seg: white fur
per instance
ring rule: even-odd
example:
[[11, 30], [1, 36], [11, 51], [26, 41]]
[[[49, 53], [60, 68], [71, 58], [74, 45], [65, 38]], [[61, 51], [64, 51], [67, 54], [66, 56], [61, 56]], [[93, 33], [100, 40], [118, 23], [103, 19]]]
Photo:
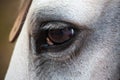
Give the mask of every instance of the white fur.
[[[96, 22], [99, 18], [105, 6], [113, 0], [33, 0], [24, 25], [20, 35], [17, 41], [13, 55], [11, 61], [7, 74], [5, 80], [32, 80], [30, 79], [29, 78], [28, 61], [29, 47], [29, 43], [28, 28], [32, 26], [30, 24], [31, 19], [38, 17], [42, 22], [43, 19], [48, 20], [57, 20], [69, 22], [76, 24], [80, 26], [83, 25], [87, 25], [89, 28], [88, 24], [89, 25]], [[81, 59], [75, 62], [74, 63], [75, 67], [73, 70], [74, 72], [74, 69], [77, 69], [82, 72], [82, 75], [75, 77], [71, 77], [71, 80], [102, 80], [106, 78], [106, 76], [111, 76], [109, 75], [104, 75], [102, 71], [101, 74], [100, 74], [96, 72], [97, 71], [99, 71], [100, 73], [101, 70], [98, 65], [101, 63], [99, 62], [104, 63], [100, 66], [103, 67], [108, 63], [108, 65], [110, 65], [109, 61], [113, 62], [113, 61], [109, 59], [111, 57], [112, 59], [114, 55], [112, 55], [105, 59], [104, 58], [110, 54], [107, 54], [111, 52], [108, 50], [115, 46], [108, 45], [107, 42], [103, 42], [108, 46], [106, 47], [111, 46], [111, 48], [103, 48], [103, 44], [101, 49], [102, 39], [101, 42], [98, 44], [94, 42], [95, 44], [90, 45], [89, 47], [93, 47], [88, 49], [89, 51], [86, 51], [81, 52], [86, 54], [81, 54], [80, 58]], [[65, 77], [59, 76], [57, 74], [53, 76], [55, 76], [56, 80], [58, 76], [59, 78], [59, 80], [61, 80]], [[106, 40], [111, 37], [107, 37], [105, 34], [105, 37], [102, 37]], [[112, 43], [114, 41], [112, 40], [108, 41]], [[97, 75], [97, 77], [92, 77], [90, 76], [95, 76], [93, 75]], [[117, 65], [115, 64], [110, 67], [112, 67]], [[76, 48], [74, 45], [72, 49]], [[99, 69], [97, 70], [95, 71], [94, 68], [95, 69]], [[104, 73], [110, 73], [108, 72], [110, 71], [106, 72]], [[116, 1], [118, 0], [114, 0], [112, 1]], [[80, 60], [82, 61], [80, 64]], [[91, 48], [92, 51], [90, 51]], [[100, 54], [102, 53], [103, 55]], [[42, 13], [42, 17], [41, 15]], [[37, 13], [37, 16], [36, 15]], [[108, 38], [105, 38], [106, 37]], [[104, 61], [106, 62], [103, 62]]]

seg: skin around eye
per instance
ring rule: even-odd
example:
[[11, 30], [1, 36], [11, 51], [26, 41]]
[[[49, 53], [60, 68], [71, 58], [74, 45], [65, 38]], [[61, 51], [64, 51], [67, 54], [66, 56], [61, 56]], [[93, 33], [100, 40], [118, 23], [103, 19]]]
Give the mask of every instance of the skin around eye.
[[79, 52], [81, 48], [82, 47], [84, 42], [87, 35], [90, 30], [86, 28], [80, 27], [82, 28], [78, 28], [78, 26], [76, 26], [70, 23], [64, 22], [46, 22], [42, 24], [38, 27], [34, 29], [33, 30], [31, 36], [31, 48], [34, 48], [32, 49], [31, 49], [35, 55], [44, 57], [48, 59], [50, 59], [61, 60], [70, 58], [71, 55], [73, 55], [73, 53]]

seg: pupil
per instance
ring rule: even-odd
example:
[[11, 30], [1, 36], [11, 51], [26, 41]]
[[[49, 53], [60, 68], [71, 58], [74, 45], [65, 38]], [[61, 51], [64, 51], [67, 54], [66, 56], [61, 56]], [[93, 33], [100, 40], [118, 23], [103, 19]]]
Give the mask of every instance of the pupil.
[[74, 33], [74, 30], [71, 28], [62, 28], [64, 29], [60, 29], [50, 30], [48, 32], [48, 37], [51, 42], [55, 44], [59, 44], [69, 40], [73, 37]]

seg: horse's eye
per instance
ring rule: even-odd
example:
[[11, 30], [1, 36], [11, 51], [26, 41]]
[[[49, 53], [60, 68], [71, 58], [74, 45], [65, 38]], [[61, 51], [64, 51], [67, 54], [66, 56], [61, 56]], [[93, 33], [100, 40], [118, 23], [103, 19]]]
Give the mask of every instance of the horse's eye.
[[30, 44], [32, 52], [32, 53], [37, 54], [35, 55], [42, 56], [44, 58], [55, 59], [59, 59], [61, 60], [69, 58], [74, 55], [73, 53], [75, 53], [75, 54], [79, 51], [81, 50], [79, 49], [82, 49], [84, 41], [87, 41], [85, 40], [87, 36], [91, 30], [86, 27], [84, 27], [80, 26], [65, 22], [51, 21], [49, 22], [43, 22], [39, 24], [36, 24], [35, 27], [34, 27], [30, 29], [31, 33], [30, 31], [30, 36], [31, 40], [30, 38], [31, 46]]
[[[76, 44], [73, 42], [77, 40], [76, 39], [78, 35], [79, 32], [81, 32], [80, 29], [76, 28], [77, 27], [69, 23], [61, 22], [44, 22], [44, 23], [34, 29], [32, 29], [31, 40], [31, 44], [32, 46], [31, 47], [35, 50], [33, 50], [36, 54], [40, 55], [38, 54], [43, 55], [48, 55], [54, 57], [52, 56], [57, 57], [59, 57], [65, 54], [63, 52], [69, 49], [69, 48], [73, 46], [72, 45]], [[68, 54], [65, 52], [67, 56], [68, 55], [70, 54]], [[60, 54], [55, 54], [57, 53], [62, 53]]]
[[59, 29], [48, 30], [48, 36], [46, 40], [47, 40], [48, 45], [58, 45], [63, 43], [71, 39], [74, 35], [74, 29], [70, 27], [65, 27], [67, 28]]

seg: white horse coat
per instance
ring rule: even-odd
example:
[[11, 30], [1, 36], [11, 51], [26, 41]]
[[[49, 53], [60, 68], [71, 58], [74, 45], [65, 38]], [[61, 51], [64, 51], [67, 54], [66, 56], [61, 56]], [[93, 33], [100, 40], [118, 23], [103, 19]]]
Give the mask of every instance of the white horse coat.
[[[12, 57], [8, 71], [5, 80], [120, 80], [120, 0], [33, 0], [29, 10], [21, 32], [18, 38]], [[56, 48], [51, 50], [51, 49], [45, 52], [37, 52], [35, 49], [37, 44], [34, 43], [34, 37], [31, 36], [33, 32], [38, 30], [41, 29], [41, 25], [43, 22], [47, 22], [52, 25], [53, 25], [52, 21], [57, 23], [54, 25], [58, 24], [57, 28], [60, 28], [59, 23], [64, 25], [65, 21], [65, 25], [69, 23], [76, 26], [74, 27], [80, 30], [80, 31], [69, 45], [63, 50], [54, 51], [58, 49]], [[46, 26], [45, 29], [49, 29]], [[53, 29], [56, 27], [52, 27]], [[42, 33], [41, 36], [44, 35]]]

